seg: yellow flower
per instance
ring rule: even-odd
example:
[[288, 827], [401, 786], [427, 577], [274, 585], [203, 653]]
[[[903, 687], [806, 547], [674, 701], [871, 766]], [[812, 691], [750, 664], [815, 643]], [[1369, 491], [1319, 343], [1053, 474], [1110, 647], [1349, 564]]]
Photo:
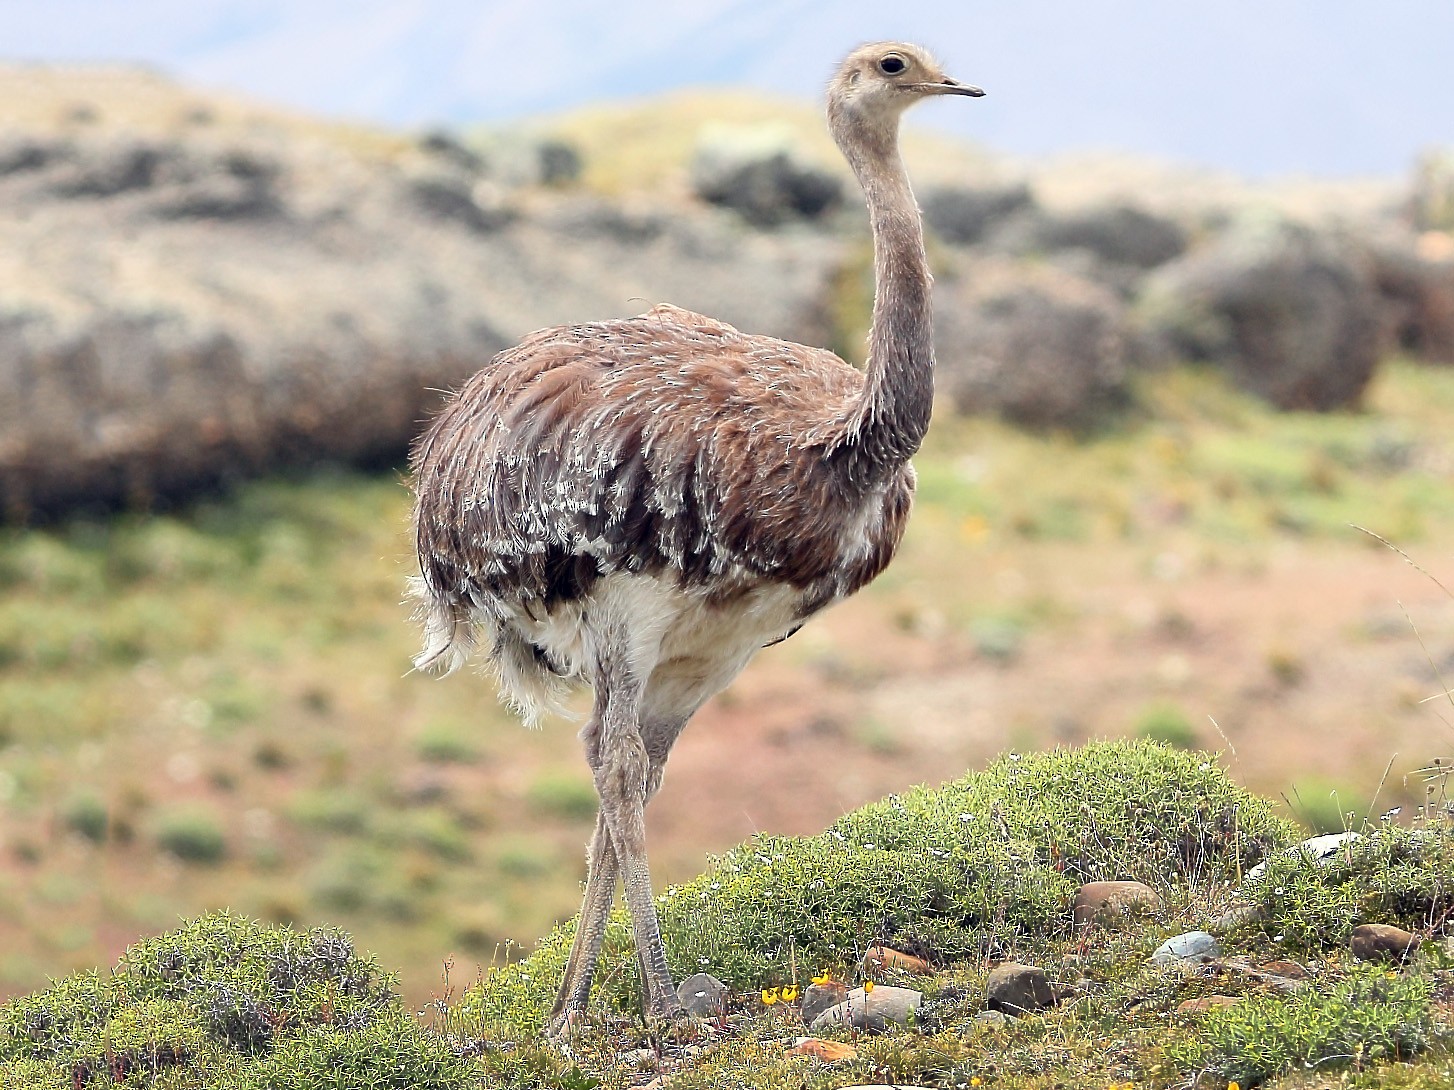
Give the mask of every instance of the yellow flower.
[[1228, 1090], [1241, 1090], [1240, 1084], [1236, 1080], [1229, 1082], [1228, 1086]]
[[970, 1086], [977, 1087], [982, 1085], [982, 1079], [977, 1076], [973, 1076], [970, 1081]]
[[831, 973], [825, 972], [820, 975], [812, 977], [812, 983], [815, 985], [825, 985], [831, 983], [832, 980]]
[[798, 998], [799, 990], [797, 985], [785, 986], [781, 989], [781, 997], [784, 1002], [792, 1002]]
[[766, 1005], [770, 1006], [778, 1002], [779, 996], [779, 988], [773, 988], [771, 989], [763, 989], [761, 993], [762, 1002]]
[[863, 988], [865, 994], [869, 993], [873, 990], [875, 985], [873, 981], [865, 981]]

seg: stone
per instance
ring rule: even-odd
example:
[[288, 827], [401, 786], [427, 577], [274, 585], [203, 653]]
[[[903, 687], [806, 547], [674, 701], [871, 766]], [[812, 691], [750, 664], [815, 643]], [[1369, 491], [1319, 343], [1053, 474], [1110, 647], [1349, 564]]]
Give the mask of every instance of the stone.
[[1414, 934], [1392, 925], [1375, 923], [1360, 925], [1353, 930], [1350, 940], [1350, 948], [1355, 957], [1365, 961], [1404, 961], [1419, 948], [1420, 938]]
[[777, 128], [719, 129], [699, 145], [691, 166], [691, 181], [695, 194], [705, 202], [732, 209], [755, 227], [773, 227], [795, 219], [818, 219], [842, 203], [843, 187], [837, 174], [805, 161], [790, 144], [784, 143]]
[[1142, 911], [1156, 912], [1161, 908], [1161, 898], [1151, 887], [1137, 881], [1098, 881], [1083, 884], [1077, 892], [1073, 907], [1073, 918], [1077, 926], [1086, 927], [1094, 923], [1112, 923], [1117, 919]]
[[1009, 1022], [1009, 1017], [1000, 1010], [985, 1010], [976, 1014], [972, 1020], [975, 1024], [987, 1026], [1002, 1026]]
[[801, 1001], [800, 1012], [803, 1022], [811, 1025], [819, 1014], [846, 1001], [848, 996], [848, 988], [840, 981], [831, 981], [825, 984], [813, 984], [804, 989]]
[[1204, 963], [1213, 960], [1221, 954], [1221, 947], [1215, 936], [1205, 931], [1193, 931], [1172, 937], [1161, 944], [1149, 959], [1152, 964], [1166, 966], [1181, 963]]
[[887, 969], [898, 970], [917, 975], [929, 975], [934, 971], [927, 961], [914, 955], [888, 947], [874, 946], [865, 953], [861, 966], [865, 973], [877, 974]]
[[1215, 994], [1193, 999], [1187, 1000], [1178, 1005], [1176, 1012], [1186, 1014], [1203, 1013], [1216, 1008], [1230, 1005], [1239, 1001], [1237, 997]]
[[848, 993], [846, 1001], [825, 1010], [810, 1023], [810, 1028], [815, 1031], [845, 1025], [868, 1031], [883, 1031], [890, 1023], [907, 1024], [920, 1005], [924, 994], [917, 990], [881, 985], [867, 992], [861, 987]]
[[1161, 361], [1201, 361], [1222, 368], [1235, 384], [1283, 410], [1328, 411], [1357, 406], [1376, 366], [1382, 346], [1381, 303], [1367, 258], [1344, 237], [1263, 214], [1248, 214], [1210, 244], [1194, 249], [1150, 275], [1137, 302], [1150, 352]]
[[1015, 1016], [1049, 1008], [1058, 1003], [1058, 997], [1042, 968], [1007, 961], [992, 969], [986, 982], [986, 1007]]
[[937, 382], [960, 413], [993, 415], [1025, 428], [1091, 430], [1129, 404], [1128, 368], [1131, 360], [1131, 333], [1123, 302], [1106, 287], [1082, 276], [1044, 264], [988, 259], [978, 260], [957, 277], [951, 267], [935, 284]]
[[835, 1063], [856, 1058], [857, 1052], [852, 1046], [844, 1043], [809, 1037], [798, 1037], [788, 1050], [788, 1054], [812, 1056], [826, 1063]]
[[698, 973], [682, 981], [677, 990], [677, 996], [685, 1011], [689, 1014], [702, 1017], [719, 1017], [725, 1012], [729, 990], [725, 984], [710, 974], [706, 973]]

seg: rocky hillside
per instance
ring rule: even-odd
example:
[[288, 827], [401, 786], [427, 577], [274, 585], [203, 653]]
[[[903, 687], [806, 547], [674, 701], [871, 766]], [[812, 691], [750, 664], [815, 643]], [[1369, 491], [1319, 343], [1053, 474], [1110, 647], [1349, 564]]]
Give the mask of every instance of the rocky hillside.
[[[703, 113], [652, 107], [650, 127], [602, 114], [554, 124], [555, 137], [407, 135], [325, 124], [187, 91], [145, 71], [24, 68], [0, 69], [0, 511], [13, 520], [90, 505], [141, 504], [285, 464], [322, 460], [395, 461], [438, 395], [531, 328], [633, 314], [663, 299], [714, 314], [744, 329], [859, 352], [872, 290], [862, 208], [821, 133], [802, 138], [805, 111], [767, 125], [735, 106], [736, 128], [697, 124]], [[1454, 360], [1454, 246], [1445, 221], [1447, 174], [1433, 159], [1417, 199], [1301, 200], [1207, 178], [1189, 201], [1185, 178], [1123, 174], [1119, 193], [1088, 169], [1076, 202], [1064, 171], [1030, 171], [921, 137], [909, 140], [939, 267], [939, 350], [946, 404], [1036, 427], [1093, 429], [1129, 406], [1132, 371], [1192, 359], [1225, 368], [1241, 384], [1283, 408], [1329, 409], [1356, 404], [1379, 358], [1395, 350]]]
[[917, 789], [848, 814], [814, 838], [757, 837], [724, 857], [705, 875], [660, 897], [666, 947], [694, 1018], [667, 1035], [643, 1027], [636, 1009], [636, 968], [623, 912], [612, 922], [588, 1022], [563, 1049], [541, 1039], [540, 1025], [571, 943], [571, 927], [558, 928], [527, 960], [498, 968], [462, 997], [440, 996], [420, 1023], [404, 1011], [389, 979], [334, 928], [299, 932], [215, 914], [132, 946], [110, 972], [77, 975], [0, 1008], [0, 1088], [26, 1090], [119, 1086], [253, 1088], [466, 1088], [723, 1087], [823, 1090], [862, 1085], [1039, 1090], [1061, 1087], [1395, 1086], [1421, 1090], [1450, 1085], [1454, 971], [1446, 933], [1451, 904], [1446, 878], [1454, 849], [1447, 815], [1431, 807], [1408, 826], [1387, 823], [1300, 844], [1266, 802], [1235, 787], [1210, 755], [1114, 742], [1023, 757], [1014, 754], [938, 789]]
[[252, 108], [200, 99], [151, 75], [127, 71], [76, 74], [14, 70], [0, 76], [0, 346], [0, 503], [12, 517], [84, 503], [136, 502], [301, 459], [396, 459], [441, 388], [455, 385], [496, 351], [535, 327], [631, 314], [667, 297], [767, 333], [824, 341], [822, 303], [840, 248], [829, 239], [768, 235], [750, 230], [734, 215], [611, 202], [547, 184], [572, 161], [552, 144], [533, 147], [536, 174], [501, 176], [484, 157], [443, 135], [416, 139], [306, 123]]

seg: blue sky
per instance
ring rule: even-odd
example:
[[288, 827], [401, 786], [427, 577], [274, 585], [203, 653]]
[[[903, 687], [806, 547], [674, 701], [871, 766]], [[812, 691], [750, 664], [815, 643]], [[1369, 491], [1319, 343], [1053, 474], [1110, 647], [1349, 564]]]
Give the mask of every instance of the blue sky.
[[1454, 144], [1454, 2], [1447, 0], [1219, 0], [1195, 3], [1119, 0], [705, 0], [689, 5], [656, 0], [31, 0], [0, 0], [0, 55], [13, 59], [143, 60], [192, 83], [237, 91], [310, 111], [400, 126], [506, 119], [691, 85], [739, 84], [806, 97], [818, 94], [836, 58], [859, 41], [889, 36], [923, 42], [943, 58], [950, 72], [991, 92], [975, 109], [932, 112], [926, 119], [1003, 150], [1033, 155], [1093, 149], [1127, 150], [1263, 176], [1296, 173], [1329, 176], [1403, 173], [1423, 147]]

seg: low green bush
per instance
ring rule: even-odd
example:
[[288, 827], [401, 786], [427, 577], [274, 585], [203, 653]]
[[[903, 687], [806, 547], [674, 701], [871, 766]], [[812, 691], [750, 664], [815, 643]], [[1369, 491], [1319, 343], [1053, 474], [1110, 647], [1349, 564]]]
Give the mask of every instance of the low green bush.
[[[1211, 757], [1145, 741], [1114, 741], [1028, 755], [1007, 754], [984, 770], [937, 788], [918, 788], [849, 813], [816, 837], [759, 837], [722, 856], [705, 875], [663, 894], [658, 905], [669, 963], [679, 976], [706, 968], [733, 987], [746, 990], [786, 980], [794, 964], [800, 973], [852, 965], [873, 941], [885, 940], [947, 959], [970, 957], [1018, 935], [1063, 935], [1071, 928], [1068, 906], [1081, 881], [1134, 878], [1161, 887], [1232, 880], [1273, 849], [1294, 841], [1294, 827], [1273, 815], [1270, 805], [1237, 787]], [[474, 997], [486, 1022], [503, 1034], [535, 1032], [565, 963], [573, 931], [567, 924], [546, 938], [532, 958], [496, 973]], [[625, 1013], [636, 1005], [637, 971], [627, 917], [618, 911], [608, 934], [600, 974], [602, 1003]]]
[[1253, 1087], [1275, 1075], [1302, 1067], [1327, 1072], [1341, 1067], [1408, 1059], [1428, 1046], [1434, 1035], [1430, 986], [1426, 980], [1366, 968], [1326, 991], [1307, 987], [1293, 996], [1255, 995], [1210, 1013], [1195, 1036], [1173, 1043], [1167, 1054], [1184, 1068]]

